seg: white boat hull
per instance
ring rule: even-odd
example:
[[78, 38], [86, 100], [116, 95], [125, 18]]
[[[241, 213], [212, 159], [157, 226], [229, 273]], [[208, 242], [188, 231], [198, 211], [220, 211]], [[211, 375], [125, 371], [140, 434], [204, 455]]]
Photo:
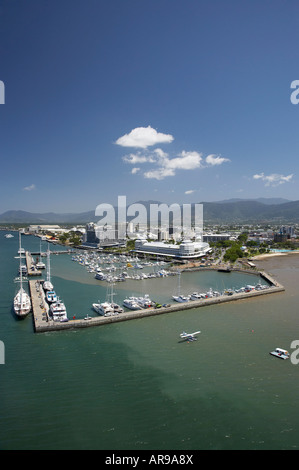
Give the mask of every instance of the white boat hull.
[[14, 299], [14, 311], [18, 316], [23, 317], [27, 315], [31, 310], [31, 303], [29, 295], [21, 288], [17, 294]]

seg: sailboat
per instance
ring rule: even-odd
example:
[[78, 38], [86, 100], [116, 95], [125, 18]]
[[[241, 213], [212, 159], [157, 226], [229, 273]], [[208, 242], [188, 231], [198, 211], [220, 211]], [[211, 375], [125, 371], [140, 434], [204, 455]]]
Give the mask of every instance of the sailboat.
[[108, 288], [107, 288], [109, 291], [107, 295], [107, 300], [104, 302], [93, 303], [93, 309], [98, 313], [105, 316], [110, 316], [115, 315], [119, 313], [123, 313], [124, 309], [117, 304], [113, 302], [113, 296], [115, 295], [113, 292], [113, 284], [112, 282]]
[[50, 253], [49, 246], [48, 244], [47, 255], [47, 276], [46, 280], [43, 285], [45, 291], [53, 291], [54, 288], [52, 282], [51, 284], [50, 267]]
[[15, 297], [14, 298], [14, 311], [18, 316], [23, 317], [27, 315], [31, 310], [31, 301], [29, 296], [27, 292], [24, 290], [23, 285], [23, 274], [21, 266], [22, 253], [21, 244], [21, 233], [19, 233], [19, 246], [20, 244], [19, 253], [20, 263], [19, 272], [20, 276], [18, 280], [19, 283], [20, 281], [20, 288]]
[[188, 302], [190, 300], [190, 296], [185, 296], [181, 295], [180, 290], [181, 286], [180, 285], [180, 279], [181, 273], [179, 270], [178, 275], [178, 290], [177, 295], [173, 295], [172, 297], [175, 301], [180, 302]]

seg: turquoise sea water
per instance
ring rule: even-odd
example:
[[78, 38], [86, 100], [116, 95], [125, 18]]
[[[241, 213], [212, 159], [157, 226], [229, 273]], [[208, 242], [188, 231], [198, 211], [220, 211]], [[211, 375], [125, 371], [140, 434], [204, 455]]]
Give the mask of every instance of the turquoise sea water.
[[[299, 369], [289, 361], [282, 361], [269, 355], [269, 351], [278, 346], [289, 350], [291, 341], [299, 339], [297, 315], [299, 262], [295, 254], [291, 268], [284, 257], [268, 268], [288, 287], [285, 293], [136, 320], [86, 329], [35, 334], [31, 314], [21, 321], [12, 312], [12, 302], [16, 287], [13, 280], [17, 273], [18, 262], [15, 258], [18, 247], [17, 237], [7, 240], [0, 231], [0, 339], [5, 343], [5, 364], [0, 366], [0, 449], [104, 449], [108, 450], [175, 449], [297, 449], [299, 444]], [[51, 260], [52, 280], [57, 292], [66, 304], [69, 313], [79, 318], [92, 313], [91, 303], [106, 296], [106, 285], [98, 281], [68, 255], [52, 255]], [[211, 288], [238, 287], [260, 281], [252, 276], [233, 273], [184, 273], [181, 277], [181, 288], [184, 293]], [[159, 302], [170, 301], [177, 284], [177, 276], [169, 278], [127, 282], [116, 285], [117, 301], [135, 293], [148, 293]], [[192, 343], [180, 342], [179, 334], [183, 331], [201, 330], [198, 341]], [[23, 248], [39, 251], [39, 238], [23, 237]]]

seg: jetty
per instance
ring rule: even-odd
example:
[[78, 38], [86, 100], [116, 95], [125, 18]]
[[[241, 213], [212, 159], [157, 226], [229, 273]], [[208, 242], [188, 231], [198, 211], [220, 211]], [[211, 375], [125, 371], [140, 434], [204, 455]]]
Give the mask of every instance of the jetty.
[[36, 268], [32, 255], [27, 250], [25, 254], [26, 256], [27, 274], [29, 276], [38, 276], [42, 275], [42, 274], [41, 270], [36, 269]]
[[41, 281], [37, 280], [29, 280], [30, 293], [31, 297], [35, 332], [46, 332], [91, 327], [136, 319], [175, 312], [207, 306], [236, 301], [246, 300], [263, 295], [267, 295], [285, 291], [285, 288], [281, 285], [267, 273], [263, 271], [258, 274], [269, 283], [269, 287], [262, 290], [252, 290], [249, 292], [234, 293], [233, 295], [224, 295], [196, 300], [191, 300], [187, 302], [171, 304], [159, 307], [154, 307], [121, 313], [111, 316], [99, 316], [76, 319], [75, 315], [66, 322], [54, 321], [49, 315], [49, 309], [45, 297]]

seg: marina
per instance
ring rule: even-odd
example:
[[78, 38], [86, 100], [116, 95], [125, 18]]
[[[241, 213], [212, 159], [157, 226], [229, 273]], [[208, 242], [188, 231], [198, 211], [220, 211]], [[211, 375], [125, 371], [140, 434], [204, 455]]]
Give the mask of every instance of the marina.
[[[44, 279], [29, 280], [30, 304], [32, 310], [35, 332], [43, 332], [83, 328], [108, 324], [114, 322], [120, 322], [152, 316], [160, 315], [202, 307], [250, 298], [266, 294], [284, 292], [284, 287], [264, 271], [254, 272], [256, 277], [265, 280], [266, 284], [258, 283], [254, 285], [248, 284], [237, 289], [227, 288], [220, 292], [211, 288], [204, 292], [191, 292], [186, 295], [181, 294], [181, 276], [185, 269], [188, 272], [213, 270], [219, 272], [219, 267], [191, 267], [160, 266], [168, 263], [157, 260], [156, 263], [122, 255], [118, 257], [109, 255], [101, 256], [97, 253], [81, 254], [72, 254], [72, 261], [77, 261], [87, 268], [88, 272], [93, 273], [96, 280], [105, 280], [107, 287], [106, 300], [91, 304], [97, 316], [84, 315], [82, 319], [73, 314], [67, 314], [67, 308], [63, 302], [56, 293], [51, 280], [50, 262], [51, 252], [48, 247], [46, 254], [47, 260], [46, 264], [41, 263], [41, 267], [46, 269]], [[141, 296], [129, 296], [123, 300], [123, 307], [114, 302], [113, 298], [114, 294], [113, 289], [114, 282], [120, 279], [119, 276], [111, 276], [111, 272], [120, 271], [122, 280], [140, 280], [140, 275], [129, 275], [124, 269], [137, 271], [147, 267], [154, 270], [144, 275], [143, 279], [147, 279], [177, 275], [178, 283], [175, 295], [169, 295], [169, 299], [176, 303], [160, 303], [151, 300], [148, 294]], [[43, 270], [35, 268], [40, 262], [38, 258], [34, 261], [32, 254], [22, 248], [20, 234], [19, 251], [20, 265], [19, 270], [22, 281], [22, 267], [24, 267], [28, 275], [41, 276]], [[21, 266], [21, 260], [26, 257], [26, 266]], [[104, 270], [108, 271], [108, 275], [102, 274]], [[252, 270], [247, 270], [248, 274], [252, 274]], [[26, 315], [31, 310], [27, 308]], [[42, 253], [40, 248], [40, 257]]]
[[181, 303], [161, 305], [145, 308], [134, 309], [129, 312], [121, 312], [114, 315], [102, 315], [95, 317], [86, 317], [79, 319], [74, 318], [62, 321], [56, 321], [49, 315], [49, 311], [45, 300], [42, 293], [42, 282], [38, 281], [29, 281], [30, 290], [32, 302], [34, 325], [35, 332], [57, 331], [61, 330], [83, 328], [143, 318], [151, 316], [166, 314], [185, 310], [235, 301], [239, 301], [267, 294], [267, 295], [284, 291], [284, 287], [264, 272], [260, 272], [260, 276], [267, 280], [271, 284], [266, 288], [252, 287], [240, 292], [236, 292], [231, 295], [227, 292], [220, 295], [202, 298], [198, 300], [191, 300]]
[[[52, 321], [42, 284], [48, 273], [27, 280], [24, 289], [32, 291], [33, 310], [22, 320], [6, 309], [11, 305], [15, 286], [12, 280], [17, 273], [19, 260], [14, 259], [18, 248], [17, 236], [9, 241], [2, 237], [2, 287], [8, 278], [12, 282], [2, 290], [1, 321], [2, 340], [5, 344], [7, 366], [2, 366], [2, 396], [7, 397], [3, 407], [2, 448], [12, 448], [20, 445], [24, 448], [74, 448], [83, 428], [86, 436], [81, 448], [111, 448], [117, 440], [126, 449], [136, 442], [135, 448], [157, 448], [162, 441], [178, 449], [228, 447], [266, 448], [275, 447], [292, 448], [298, 443], [298, 420], [292, 409], [299, 392], [294, 386], [297, 370], [290, 361], [279, 359], [268, 354], [277, 345], [289, 350], [297, 319], [299, 257], [293, 255], [287, 263], [286, 257], [275, 257], [258, 264], [256, 271], [223, 273], [203, 267], [192, 271], [182, 269], [181, 284], [183, 294], [208, 293], [210, 288], [222, 294], [230, 289], [235, 292], [231, 295], [225, 294], [226, 302], [216, 304], [218, 296], [197, 301], [206, 308], [191, 308], [192, 301], [181, 304], [171, 300], [178, 284], [178, 275], [135, 282], [134, 278], [114, 285], [117, 303], [122, 306], [124, 298], [149, 295], [152, 300], [171, 303], [179, 310], [163, 314], [161, 308], [152, 309], [155, 315], [138, 318], [134, 321], [118, 321], [118, 317], [102, 317], [92, 310], [92, 303], [106, 300], [106, 291], [110, 284], [96, 280], [93, 273], [72, 261], [71, 256], [51, 256], [51, 282], [65, 303], [69, 322]], [[23, 237], [23, 247], [30, 252], [38, 251], [39, 240], [34, 237]], [[244, 286], [268, 285], [264, 290], [235, 293]], [[142, 427], [129, 420], [137, 412], [148, 424]], [[179, 336], [185, 332], [187, 336], [201, 330], [195, 341]], [[286, 294], [264, 295], [276, 292], [280, 285], [286, 286]], [[138, 311], [128, 311], [124, 315], [132, 320]], [[45, 334], [35, 334], [35, 323], [43, 329]], [[139, 309], [142, 316], [150, 313], [150, 309]], [[273, 422], [280, 433], [272, 432]], [[177, 434], [172, 432], [174, 427], [182, 430]], [[286, 271], [290, 262], [296, 267]], [[27, 396], [20, 401], [20, 391]], [[266, 424], [271, 415], [271, 426]], [[201, 417], [194, 422], [194, 415]]]

